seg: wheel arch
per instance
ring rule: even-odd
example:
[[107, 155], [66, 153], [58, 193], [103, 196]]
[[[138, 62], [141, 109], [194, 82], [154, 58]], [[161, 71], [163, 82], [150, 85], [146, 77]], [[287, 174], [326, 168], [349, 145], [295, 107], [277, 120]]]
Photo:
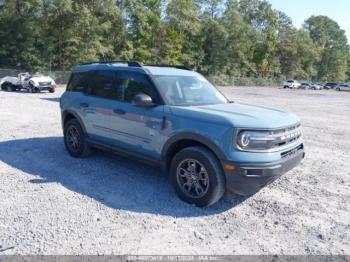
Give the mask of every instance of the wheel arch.
[[79, 123], [84, 133], [87, 134], [85, 126], [80, 116], [75, 112], [71, 110], [65, 110], [62, 114], [62, 126], [64, 130], [65, 125], [68, 121], [72, 119], [76, 119]]
[[190, 133], [183, 133], [176, 135], [169, 139], [164, 146], [161, 153], [162, 159], [165, 165], [166, 170], [168, 170], [172, 159], [176, 153], [185, 148], [192, 146], [202, 146], [210, 150], [219, 161], [226, 158], [222, 150], [213, 142], [208, 138], [202, 135]]
[[1, 83], [1, 87], [4, 87], [2, 86], [7, 84], [13, 86], [14, 86], [14, 84], [8, 81], [5, 81]]

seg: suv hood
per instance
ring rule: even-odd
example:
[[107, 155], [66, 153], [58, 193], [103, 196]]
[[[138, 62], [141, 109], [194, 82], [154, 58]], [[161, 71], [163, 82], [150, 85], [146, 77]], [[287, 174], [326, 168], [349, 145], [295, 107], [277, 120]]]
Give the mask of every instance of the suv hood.
[[40, 82], [51, 82], [55, 81], [50, 77], [44, 76], [34, 76], [29, 79]]
[[207, 120], [214, 122], [217, 121], [220, 123], [224, 122], [232, 124], [233, 127], [252, 128], [280, 128], [298, 123], [301, 120], [295, 115], [276, 108], [258, 105], [239, 103], [228, 103], [230, 104], [207, 105], [201, 106], [179, 107], [174, 107], [173, 112], [174, 114], [192, 118], [198, 117], [203, 118], [203, 122]]

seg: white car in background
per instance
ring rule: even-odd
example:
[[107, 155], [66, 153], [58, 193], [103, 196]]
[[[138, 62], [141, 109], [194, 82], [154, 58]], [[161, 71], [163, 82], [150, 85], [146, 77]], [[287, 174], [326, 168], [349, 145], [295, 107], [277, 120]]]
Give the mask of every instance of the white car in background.
[[301, 84], [297, 81], [293, 80], [289, 80], [285, 82], [283, 86], [283, 88], [289, 88], [293, 89], [296, 88], [294, 89], [300, 88]]
[[350, 91], [350, 84], [348, 83], [341, 83], [343, 84], [339, 84], [334, 88], [338, 91]]
[[1, 79], [0, 80], [0, 86], [1, 90], [11, 91], [22, 90], [20, 89], [25, 89], [29, 92], [35, 93], [44, 90], [50, 91], [48, 92], [53, 93], [55, 92], [56, 83], [51, 77], [45, 76], [39, 74], [33, 75], [28, 74], [30, 73], [21, 73], [16, 77], [7, 76]]

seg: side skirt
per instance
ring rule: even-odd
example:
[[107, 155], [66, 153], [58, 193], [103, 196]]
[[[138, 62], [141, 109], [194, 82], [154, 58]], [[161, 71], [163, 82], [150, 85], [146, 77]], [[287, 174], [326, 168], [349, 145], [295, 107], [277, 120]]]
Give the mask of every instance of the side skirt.
[[164, 161], [159, 160], [142, 155], [141, 154], [129, 151], [113, 146], [88, 138], [86, 140], [88, 144], [92, 147], [100, 149], [104, 151], [110, 152], [121, 156], [129, 158], [154, 167], [159, 168], [163, 171], [165, 170], [165, 165]]

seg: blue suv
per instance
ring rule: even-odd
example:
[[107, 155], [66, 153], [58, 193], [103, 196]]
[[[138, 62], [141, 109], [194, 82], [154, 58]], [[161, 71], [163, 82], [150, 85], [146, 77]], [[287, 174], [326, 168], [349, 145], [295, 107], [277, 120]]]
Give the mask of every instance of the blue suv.
[[143, 66], [136, 62], [114, 61], [83, 64], [73, 68], [66, 92], [61, 97], [60, 104], [65, 145], [70, 155], [77, 157], [87, 156], [93, 148], [105, 149], [161, 167], [169, 173], [171, 182], [176, 192], [182, 200], [201, 207], [208, 206], [218, 201], [227, 190], [243, 195], [251, 195], [284, 173], [297, 166], [304, 156], [304, 148], [301, 136], [300, 120], [297, 116], [278, 109], [263, 106], [251, 105], [230, 101], [201, 75], [183, 66]]

